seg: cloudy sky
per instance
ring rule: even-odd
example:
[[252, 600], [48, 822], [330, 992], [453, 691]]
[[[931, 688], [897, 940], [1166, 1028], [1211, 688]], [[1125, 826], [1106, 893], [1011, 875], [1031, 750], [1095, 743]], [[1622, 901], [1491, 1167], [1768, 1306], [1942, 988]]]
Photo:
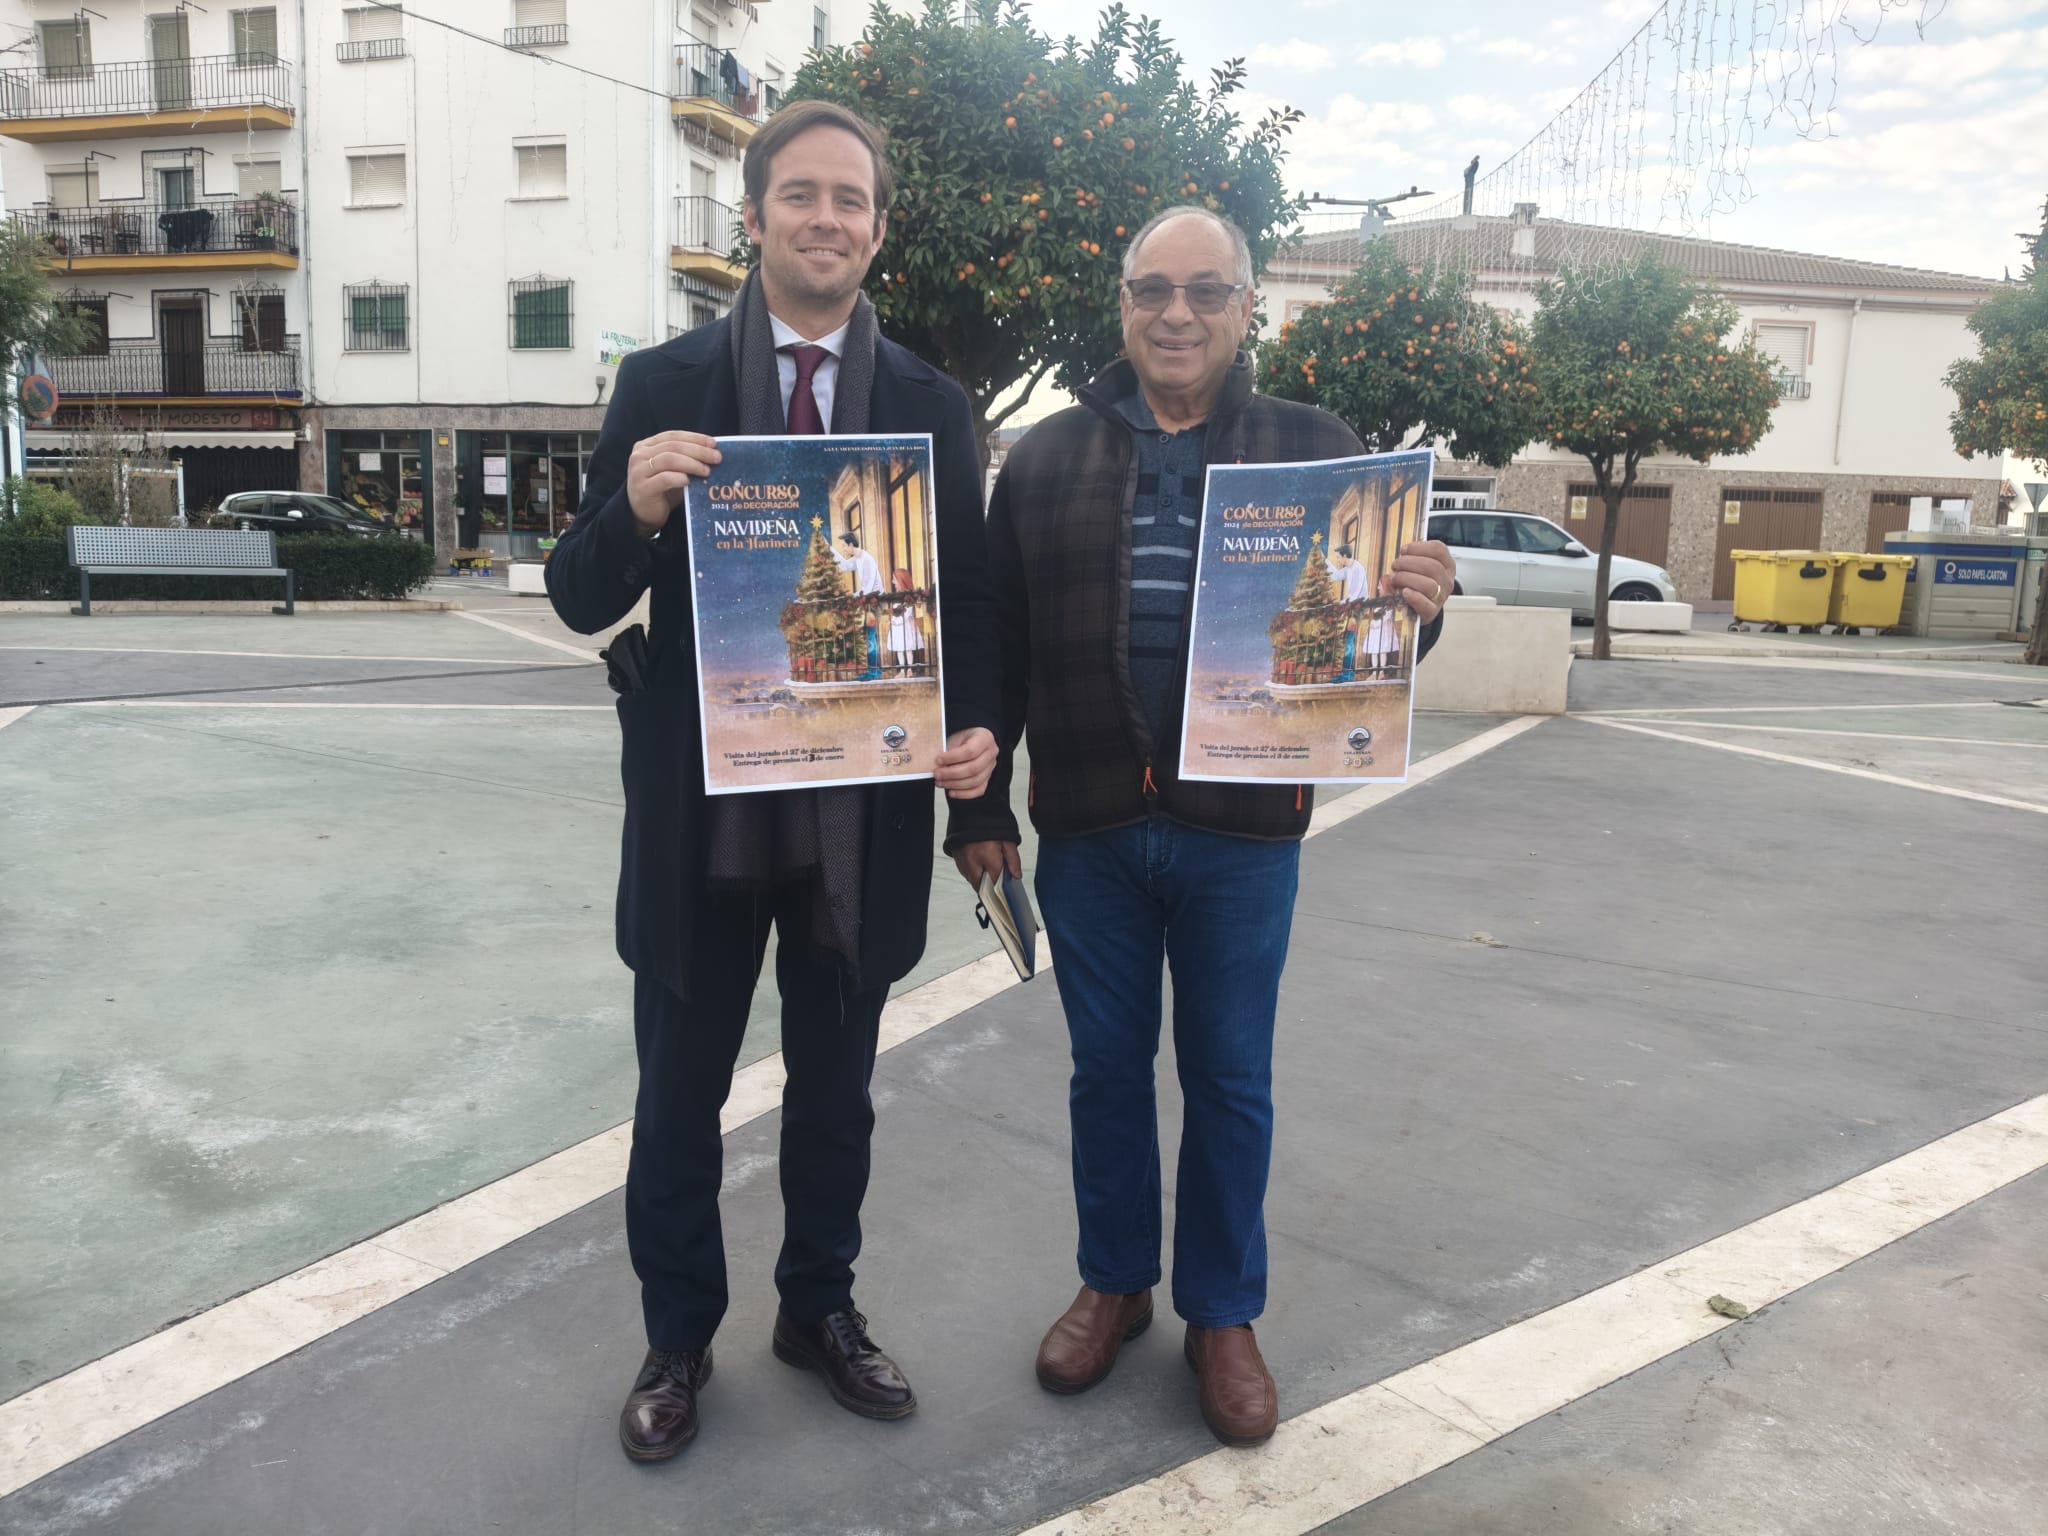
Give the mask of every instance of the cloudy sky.
[[[2048, 0], [1860, 0], [1816, 0], [1875, 40], [1858, 47], [1846, 28], [1828, 136], [1802, 140], [1784, 120], [1758, 129], [1748, 169], [1754, 199], [1689, 231], [1725, 240], [1994, 277], [2020, 261], [2017, 231], [2037, 229], [2048, 190]], [[1193, 68], [1202, 72], [1234, 54], [1248, 57], [1252, 103], [1286, 102], [1310, 114], [1294, 135], [1288, 164], [1293, 191], [1380, 197], [1416, 185], [1447, 195], [1457, 192], [1466, 161], [1481, 155], [1483, 173], [1513, 154], [1614, 57], [1656, 10], [1656, 0], [1575, 0], [1543, 9], [1502, 0], [1459, 0], [1423, 7], [1362, 0], [1126, 0], [1133, 12], [1158, 16]], [[1034, 0], [1032, 15], [1053, 35], [1092, 33], [1099, 0]], [[1758, 0], [1759, 11], [1790, 0]]]

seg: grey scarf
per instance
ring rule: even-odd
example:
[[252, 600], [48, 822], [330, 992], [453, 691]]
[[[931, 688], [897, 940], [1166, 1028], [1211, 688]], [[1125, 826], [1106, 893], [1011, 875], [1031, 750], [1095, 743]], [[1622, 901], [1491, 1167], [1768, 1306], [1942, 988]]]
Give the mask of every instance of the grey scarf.
[[[869, 790], [864, 787], [834, 787], [711, 797], [706, 808], [707, 888], [765, 893], [780, 884], [807, 880], [812, 893], [812, 942], [839, 959], [849, 977], [857, 980]], [[749, 275], [735, 302], [730, 341], [739, 396], [741, 435], [781, 436], [786, 430], [774, 339], [758, 271]], [[877, 333], [873, 308], [864, 294], [858, 296], [838, 365], [830, 428], [837, 435], [867, 432]]]

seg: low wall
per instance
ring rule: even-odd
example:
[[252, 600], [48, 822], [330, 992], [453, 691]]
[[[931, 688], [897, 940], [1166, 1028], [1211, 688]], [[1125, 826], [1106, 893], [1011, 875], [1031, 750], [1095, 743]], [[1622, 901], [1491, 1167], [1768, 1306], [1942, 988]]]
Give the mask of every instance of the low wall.
[[1485, 598], [1451, 597], [1439, 641], [1416, 671], [1416, 707], [1435, 710], [1513, 714], [1564, 714], [1566, 707], [1566, 687], [1571, 660], [1571, 615], [1564, 609], [1500, 606]]

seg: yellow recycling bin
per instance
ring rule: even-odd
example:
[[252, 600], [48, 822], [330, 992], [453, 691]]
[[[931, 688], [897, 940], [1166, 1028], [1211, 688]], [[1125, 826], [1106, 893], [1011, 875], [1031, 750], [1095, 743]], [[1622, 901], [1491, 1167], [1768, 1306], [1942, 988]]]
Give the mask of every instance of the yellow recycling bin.
[[1735, 572], [1733, 629], [1747, 622], [1759, 623], [1766, 631], [1781, 632], [1795, 628], [1816, 629], [1827, 620], [1835, 565], [1831, 556], [1811, 551], [1775, 551], [1735, 550], [1731, 552]]
[[1901, 618], [1907, 575], [1915, 563], [1913, 556], [1840, 553], [1830, 556], [1835, 566], [1826, 621], [1837, 627], [1837, 633], [1853, 634], [1866, 627], [1882, 631], [1896, 626]]

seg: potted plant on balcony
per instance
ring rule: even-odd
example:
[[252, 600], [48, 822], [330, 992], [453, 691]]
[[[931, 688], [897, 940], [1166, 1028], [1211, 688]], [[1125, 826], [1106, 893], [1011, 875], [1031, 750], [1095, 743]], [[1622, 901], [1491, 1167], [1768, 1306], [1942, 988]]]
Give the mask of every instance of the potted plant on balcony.
[[279, 200], [275, 194], [266, 192], [256, 196], [249, 232], [253, 248], [259, 250], [275, 250], [277, 238], [277, 211]]

